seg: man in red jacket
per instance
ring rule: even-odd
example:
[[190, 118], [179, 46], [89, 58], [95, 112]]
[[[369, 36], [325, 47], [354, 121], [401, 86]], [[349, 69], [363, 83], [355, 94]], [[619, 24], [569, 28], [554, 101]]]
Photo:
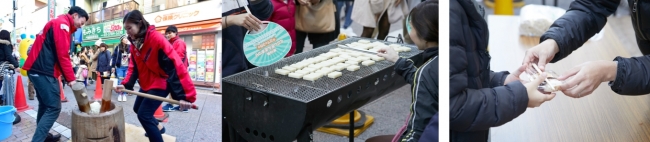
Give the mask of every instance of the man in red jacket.
[[69, 10], [68, 14], [61, 15], [47, 23], [43, 29], [36, 37], [35, 41], [27, 59], [22, 68], [27, 71], [29, 79], [34, 85], [35, 90], [38, 95], [36, 97], [39, 103], [37, 118], [37, 127], [31, 142], [55, 141], [59, 141], [60, 135], [53, 135], [48, 133], [55, 121], [58, 117], [61, 110], [60, 91], [58, 77], [63, 76], [64, 79], [70, 81], [66, 84], [71, 85], [76, 83], [71, 60], [68, 53], [71, 45], [71, 36], [77, 29], [82, 27], [88, 18], [87, 12], [79, 7], [75, 6]]
[[[168, 26], [165, 32], [165, 36], [169, 41], [172, 44], [173, 48], [181, 59], [183, 63], [186, 67], [190, 65], [189, 64], [187, 56], [186, 44], [183, 40], [179, 38], [178, 33], [177, 27], [173, 25], [169, 26]], [[169, 103], [165, 105], [162, 107], [163, 111], [168, 112], [176, 110], [180, 110], [180, 106], [175, 106]], [[187, 113], [189, 111], [186, 109], [185, 110], [181, 110]]]

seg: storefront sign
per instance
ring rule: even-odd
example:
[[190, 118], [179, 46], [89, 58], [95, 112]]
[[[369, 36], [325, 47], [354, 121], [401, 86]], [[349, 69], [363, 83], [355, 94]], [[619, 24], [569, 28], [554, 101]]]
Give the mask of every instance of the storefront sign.
[[220, 18], [222, 13], [221, 8], [220, 1], [204, 1], [206, 2], [201, 2], [194, 4], [175, 8], [144, 15], [145, 19], [153, 25], [157, 26], [157, 27], [177, 24], [211, 19]]
[[271, 22], [265, 23], [267, 27], [258, 33], [252, 34], [248, 32], [244, 38], [244, 52], [246, 57], [252, 65], [261, 66], [266, 66], [274, 63], [285, 57], [292, 45], [291, 37], [285, 29], [276, 23]]
[[122, 24], [123, 19], [119, 19], [111, 21], [96, 24], [83, 27], [83, 39], [84, 41], [89, 40], [93, 40], [101, 38], [116, 37], [117, 37], [121, 36], [125, 34], [125, 32], [123, 28], [123, 22]]

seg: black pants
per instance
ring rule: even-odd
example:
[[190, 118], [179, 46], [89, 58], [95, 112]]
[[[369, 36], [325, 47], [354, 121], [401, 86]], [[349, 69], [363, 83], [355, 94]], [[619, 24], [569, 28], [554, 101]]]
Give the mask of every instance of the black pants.
[[[137, 95], [133, 108], [134, 112], [136, 113], [139, 121], [146, 132], [148, 136], [149, 141], [154, 142], [163, 142], [162, 134], [161, 133], [157, 126], [158, 126], [159, 122], [154, 116], [155, 111], [157, 110], [162, 103], [162, 101], [155, 100], [141, 97]], [[150, 94], [165, 98], [170, 92], [166, 90], [153, 90], [145, 91], [141, 89], [139, 92]]]

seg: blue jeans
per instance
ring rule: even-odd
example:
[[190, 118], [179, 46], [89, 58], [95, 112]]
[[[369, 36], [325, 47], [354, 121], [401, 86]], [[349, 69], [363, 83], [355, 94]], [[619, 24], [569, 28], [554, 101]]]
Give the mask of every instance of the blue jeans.
[[59, 116], [61, 109], [60, 93], [59, 82], [55, 77], [49, 76], [33, 72], [28, 72], [28, 76], [30, 81], [32, 81], [35, 90], [38, 95], [36, 96], [38, 103], [39, 101], [36, 121], [37, 127], [33, 137], [32, 142], [44, 142], [48, 134], [54, 123]]
[[121, 83], [123, 79], [119, 79], [122, 78], [124, 78], [126, 75], [126, 73], [128, 69], [128, 67], [118, 67], [120, 68], [116, 68], [116, 74], [118, 78], [118, 84], [122, 84]]
[[[341, 11], [342, 8], [345, 4], [346, 9], [345, 10], [345, 21], [343, 27], [345, 29], [346, 29], [351, 25], [352, 21], [351, 16], [353, 5], [353, 1], [337, 1], [336, 4], [336, 9], [337, 11]], [[339, 18], [340, 15], [336, 15], [336, 18]]]
[[[154, 115], [155, 111], [159, 108], [162, 103], [162, 101], [155, 100], [141, 97], [137, 95], [134, 105], [133, 110], [137, 115], [138, 119], [148, 136], [149, 141], [154, 142], [163, 142], [162, 134], [161, 133], [157, 126], [158, 126], [159, 122], [155, 119]], [[166, 90], [153, 90], [145, 91], [141, 89], [139, 92], [150, 94], [165, 98], [170, 92]]]

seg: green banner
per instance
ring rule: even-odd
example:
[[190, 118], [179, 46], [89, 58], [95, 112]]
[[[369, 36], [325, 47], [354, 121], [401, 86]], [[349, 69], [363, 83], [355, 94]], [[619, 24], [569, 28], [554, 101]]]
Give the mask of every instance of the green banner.
[[111, 21], [104, 22], [86, 26], [83, 27], [83, 35], [82, 39], [83, 41], [102, 39], [114, 37], [119, 37], [125, 34], [123, 27], [122, 19], [120, 17], [119, 19]]

